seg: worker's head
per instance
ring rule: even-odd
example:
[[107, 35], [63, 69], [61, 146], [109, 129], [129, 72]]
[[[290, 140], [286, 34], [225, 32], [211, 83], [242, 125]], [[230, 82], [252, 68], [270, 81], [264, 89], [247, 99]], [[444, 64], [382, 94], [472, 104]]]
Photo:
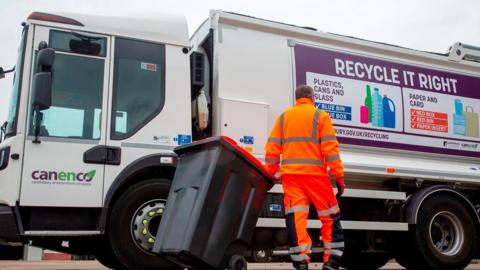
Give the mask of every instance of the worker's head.
[[296, 101], [297, 100], [301, 98], [308, 98], [314, 101], [314, 92], [313, 88], [307, 85], [302, 85], [298, 86], [295, 92]]

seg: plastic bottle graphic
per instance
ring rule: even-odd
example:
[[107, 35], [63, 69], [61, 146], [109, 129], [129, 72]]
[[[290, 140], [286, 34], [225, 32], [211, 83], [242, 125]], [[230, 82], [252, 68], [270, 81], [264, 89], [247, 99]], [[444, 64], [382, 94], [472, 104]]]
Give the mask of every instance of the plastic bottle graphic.
[[383, 111], [384, 127], [393, 128], [395, 128], [396, 123], [395, 120], [395, 111], [396, 113], [395, 103], [391, 99], [386, 96], [388, 95], [384, 95], [383, 98]]
[[459, 99], [455, 99], [455, 113], [459, 115], [462, 115], [463, 113], [463, 104], [461, 100]]
[[454, 134], [459, 135], [465, 136], [467, 127], [466, 126], [466, 120], [465, 115], [463, 111], [463, 104], [461, 100], [459, 99], [455, 99], [454, 104], [455, 108], [455, 112], [453, 115]]
[[368, 124], [369, 122], [369, 110], [367, 106], [363, 105], [361, 106], [360, 107], [360, 123], [364, 124]]
[[379, 89], [375, 87], [374, 89], [373, 98], [373, 103], [372, 101], [373, 108], [372, 125], [375, 127], [382, 127], [384, 126], [383, 105], [383, 98], [379, 92]]
[[[368, 113], [367, 111], [368, 117], [368, 122], [366, 123], [370, 123], [372, 122], [373, 112], [373, 108], [371, 90], [370, 85], [367, 85], [366, 88], [366, 97], [364, 103], [364, 104], [368, 109]], [[365, 112], [365, 109], [363, 109], [363, 112]]]

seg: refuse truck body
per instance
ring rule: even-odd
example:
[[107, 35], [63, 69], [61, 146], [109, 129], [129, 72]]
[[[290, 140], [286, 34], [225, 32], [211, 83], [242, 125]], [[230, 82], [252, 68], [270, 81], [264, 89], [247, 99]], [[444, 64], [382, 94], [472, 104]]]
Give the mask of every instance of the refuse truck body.
[[[168, 269], [172, 265], [151, 252], [177, 162], [173, 148], [210, 136], [226, 135], [236, 140], [239, 145], [262, 161], [269, 132], [277, 116], [294, 103], [294, 88], [304, 83], [315, 88], [315, 107], [327, 112], [333, 120], [345, 169], [347, 190], [340, 200], [343, 227], [346, 233], [345, 266], [369, 269], [380, 267], [393, 258], [406, 267], [442, 269], [461, 269], [478, 255], [477, 242], [480, 206], [480, 145], [479, 132], [480, 90], [480, 48], [455, 42], [446, 54], [424, 52], [400, 47], [222, 11], [213, 11], [189, 40], [185, 19], [169, 15], [124, 17], [32, 12], [24, 25], [18, 55], [7, 122], [2, 126], [2, 140], [0, 147], [0, 237], [3, 244], [25, 243], [75, 254], [94, 254], [101, 263], [113, 268], [123, 265], [131, 269]], [[288, 242], [284, 219], [282, 188], [279, 182], [270, 190], [258, 220], [248, 255], [251, 261], [266, 262], [288, 259]], [[318, 218], [312, 212], [308, 225], [315, 245], [321, 245]]]

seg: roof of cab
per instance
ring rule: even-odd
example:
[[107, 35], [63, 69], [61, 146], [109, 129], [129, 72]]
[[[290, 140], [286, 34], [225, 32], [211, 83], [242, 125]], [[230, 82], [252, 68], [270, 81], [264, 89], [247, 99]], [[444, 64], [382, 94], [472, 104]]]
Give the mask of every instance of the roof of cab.
[[38, 12], [33, 12], [28, 18], [28, 23], [41, 24], [47, 24], [52, 26], [65, 27], [65, 23], [71, 28], [76, 30], [118, 36], [128, 37], [182, 46], [190, 46], [189, 39], [187, 22], [185, 17], [176, 15], [153, 13], [131, 14], [119, 16], [113, 15], [97, 15], [53, 12], [46, 13]]

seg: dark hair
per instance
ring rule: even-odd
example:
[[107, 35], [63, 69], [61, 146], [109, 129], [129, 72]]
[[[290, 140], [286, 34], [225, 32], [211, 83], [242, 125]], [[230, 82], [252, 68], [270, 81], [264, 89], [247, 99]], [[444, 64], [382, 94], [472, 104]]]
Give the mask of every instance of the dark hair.
[[295, 91], [295, 95], [296, 99], [305, 98], [312, 98], [314, 94], [314, 92], [313, 88], [307, 85], [299, 85]]

